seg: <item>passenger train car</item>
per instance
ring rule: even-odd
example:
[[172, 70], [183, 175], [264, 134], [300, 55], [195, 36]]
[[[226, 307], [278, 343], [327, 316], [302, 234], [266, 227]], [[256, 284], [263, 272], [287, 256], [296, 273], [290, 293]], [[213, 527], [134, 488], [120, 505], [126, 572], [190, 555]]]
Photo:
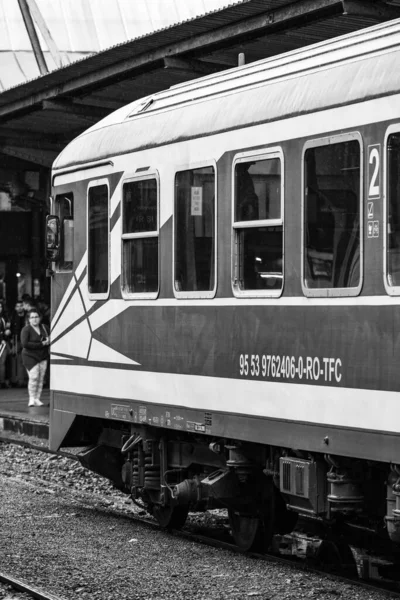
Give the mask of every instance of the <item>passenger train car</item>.
[[290, 532], [299, 514], [329, 524], [345, 523], [400, 544], [400, 69], [400, 20], [180, 85], [121, 108], [72, 141], [55, 161], [52, 173], [52, 215], [48, 217], [47, 250], [52, 283], [51, 401], [50, 447], [81, 446], [80, 459], [85, 466], [107, 477], [166, 526], [182, 527], [188, 511], [227, 506], [235, 542], [246, 551], [258, 542], [268, 545], [274, 532]]

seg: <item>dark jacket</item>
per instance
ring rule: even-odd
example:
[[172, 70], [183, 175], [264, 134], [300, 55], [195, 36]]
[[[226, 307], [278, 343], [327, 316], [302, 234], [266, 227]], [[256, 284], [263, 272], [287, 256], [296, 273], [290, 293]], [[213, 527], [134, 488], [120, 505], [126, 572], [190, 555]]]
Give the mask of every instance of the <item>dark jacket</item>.
[[31, 325], [24, 326], [21, 332], [22, 356], [22, 360], [24, 367], [28, 370], [32, 369], [35, 365], [49, 357], [49, 346], [43, 346], [42, 342], [49, 334], [47, 327], [41, 323], [40, 328], [40, 336]]
[[14, 354], [18, 353], [22, 350], [21, 343], [21, 332], [25, 324], [25, 312], [20, 315], [15, 311], [14, 311], [11, 317], [10, 321], [12, 349]]
[[0, 316], [0, 344], [2, 341], [9, 342], [10, 336], [9, 332], [9, 334], [5, 333], [9, 331], [9, 324], [6, 318], [5, 319], [4, 315]]

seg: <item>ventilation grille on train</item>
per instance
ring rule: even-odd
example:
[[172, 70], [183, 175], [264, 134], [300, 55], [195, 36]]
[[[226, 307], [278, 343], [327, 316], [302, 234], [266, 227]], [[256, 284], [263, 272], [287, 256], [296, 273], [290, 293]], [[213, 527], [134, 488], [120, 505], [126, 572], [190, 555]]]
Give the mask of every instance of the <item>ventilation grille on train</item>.
[[309, 498], [309, 483], [310, 479], [309, 475], [310, 465], [310, 461], [293, 458], [284, 457], [280, 459], [280, 488], [283, 493]]

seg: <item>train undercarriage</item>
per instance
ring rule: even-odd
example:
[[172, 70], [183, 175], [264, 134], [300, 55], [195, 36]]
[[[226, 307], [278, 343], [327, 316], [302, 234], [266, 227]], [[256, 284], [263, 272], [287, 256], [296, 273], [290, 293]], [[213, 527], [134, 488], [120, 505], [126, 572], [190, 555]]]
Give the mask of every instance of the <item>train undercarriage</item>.
[[299, 517], [329, 532], [337, 539], [360, 539], [369, 545], [372, 539], [396, 549], [400, 543], [400, 470], [399, 466], [323, 454], [311, 454], [291, 449], [266, 446], [253, 443], [182, 433], [144, 425], [132, 427], [130, 432], [113, 429], [108, 426], [101, 429], [96, 443], [80, 454], [80, 461], [84, 466], [109, 478], [137, 504], [153, 515], [162, 527], [178, 529], [184, 525], [189, 512], [220, 508], [227, 508], [233, 537], [240, 550], [267, 550], [275, 534], [287, 534], [293, 530]]

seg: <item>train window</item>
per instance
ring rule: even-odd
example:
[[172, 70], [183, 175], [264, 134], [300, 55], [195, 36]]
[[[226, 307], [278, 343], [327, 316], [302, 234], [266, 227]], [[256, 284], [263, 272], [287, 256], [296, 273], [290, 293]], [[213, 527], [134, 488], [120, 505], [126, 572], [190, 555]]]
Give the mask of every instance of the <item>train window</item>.
[[[387, 219], [386, 256], [386, 269], [387, 285], [393, 288], [395, 287], [400, 288], [400, 186], [400, 132], [389, 135], [387, 142], [387, 191], [386, 195], [387, 201]], [[398, 293], [398, 290], [389, 290], [393, 293]]]
[[98, 185], [93, 184], [89, 187], [88, 194], [88, 286], [89, 294], [94, 295], [98, 298], [107, 298], [109, 287], [109, 214], [108, 183]]
[[121, 289], [125, 297], [138, 294], [153, 297], [158, 294], [159, 280], [158, 216], [158, 186], [157, 179], [152, 176], [147, 178], [138, 179], [125, 182], [123, 186], [122, 215], [122, 264]]
[[361, 288], [361, 264], [360, 255], [361, 223], [360, 215], [361, 181], [360, 167], [361, 161], [361, 146], [357, 134], [314, 141], [307, 145], [304, 156], [304, 220], [303, 239], [304, 243], [303, 282], [303, 290], [306, 295], [356, 295]]
[[216, 191], [215, 168], [210, 166], [177, 172], [175, 178], [174, 263], [174, 287], [177, 294], [211, 297], [214, 293], [216, 281], [215, 272], [216, 251], [215, 228], [215, 203]]
[[74, 208], [73, 195], [72, 193], [58, 194], [55, 199], [54, 214], [59, 217], [60, 223], [60, 258], [56, 266], [57, 272], [68, 272], [72, 271], [73, 267], [74, 241], [74, 216], [73, 212]]
[[234, 165], [234, 248], [233, 257], [234, 291], [237, 295], [254, 296], [279, 296], [283, 288], [283, 261], [282, 176], [282, 156], [280, 152], [272, 152], [267, 155], [238, 158]]

